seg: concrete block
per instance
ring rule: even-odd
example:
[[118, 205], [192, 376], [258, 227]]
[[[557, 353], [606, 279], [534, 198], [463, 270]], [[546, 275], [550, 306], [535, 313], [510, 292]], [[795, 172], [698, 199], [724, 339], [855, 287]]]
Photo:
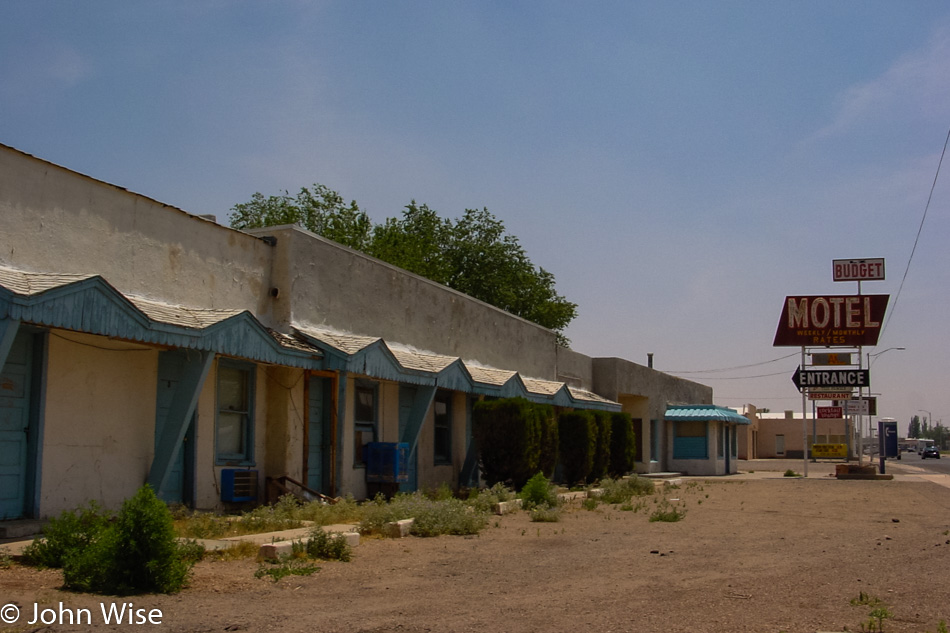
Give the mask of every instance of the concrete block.
[[283, 556], [289, 556], [292, 554], [293, 546], [293, 541], [281, 541], [261, 545], [259, 551], [259, 557], [264, 559], [273, 560], [279, 559]]
[[512, 500], [500, 502], [495, 504], [493, 510], [496, 515], [504, 515], [515, 511], [521, 508], [523, 503], [521, 499]]
[[388, 523], [384, 527], [383, 532], [385, 536], [392, 538], [403, 538], [409, 536], [414, 520], [412, 518]]

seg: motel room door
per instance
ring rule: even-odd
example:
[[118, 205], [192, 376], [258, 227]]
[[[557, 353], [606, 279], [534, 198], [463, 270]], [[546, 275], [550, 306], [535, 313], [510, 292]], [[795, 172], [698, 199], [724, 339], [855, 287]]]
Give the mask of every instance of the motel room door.
[[313, 490], [328, 495], [332, 494], [330, 487], [331, 479], [330, 475], [332, 434], [330, 426], [332, 402], [331, 388], [333, 382], [331, 378], [309, 375], [307, 446], [306, 453], [307, 464], [306, 485]]
[[[181, 445], [172, 463], [171, 470], [165, 483], [156, 495], [167, 503], [178, 503], [191, 507], [194, 502], [195, 442], [195, 426], [196, 412], [191, 418]], [[165, 427], [167, 416], [180, 381], [187, 358], [186, 352], [179, 350], [169, 350], [159, 353], [158, 370], [158, 383], [156, 397], [156, 410], [155, 441], [158, 442]]]
[[15, 336], [5, 364], [0, 375], [0, 520], [23, 518], [26, 513], [29, 484], [31, 480], [31, 437], [35, 437], [31, 401], [33, 374], [33, 333], [21, 330]]

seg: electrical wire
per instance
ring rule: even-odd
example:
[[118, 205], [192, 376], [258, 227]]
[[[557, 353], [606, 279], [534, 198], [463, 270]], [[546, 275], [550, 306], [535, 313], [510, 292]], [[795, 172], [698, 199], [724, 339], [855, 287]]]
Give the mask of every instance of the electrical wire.
[[701, 370], [681, 371], [665, 371], [664, 373], [681, 375], [679, 374], [692, 374], [717, 373], [761, 366], [790, 358], [799, 355], [799, 352], [794, 352], [790, 354], [766, 361], [751, 364], [722, 368]]
[[911, 263], [917, 248], [922, 231], [932, 199], [948, 144], [950, 141], [950, 128], [947, 135], [932, 184], [928, 198], [918, 230], [901, 282], [890, 311], [887, 316], [881, 329], [880, 336], [883, 336], [885, 330], [896, 310], [899, 299], [905, 282], [907, 278]]

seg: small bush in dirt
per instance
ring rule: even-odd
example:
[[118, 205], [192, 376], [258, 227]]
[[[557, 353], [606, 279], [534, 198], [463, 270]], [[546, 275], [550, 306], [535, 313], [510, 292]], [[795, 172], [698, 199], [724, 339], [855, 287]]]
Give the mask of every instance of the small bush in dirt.
[[146, 485], [124, 503], [115, 520], [107, 523], [95, 534], [87, 545], [67, 551], [63, 557], [64, 587], [74, 590], [119, 595], [150, 592], [173, 593], [182, 588], [198, 555], [196, 544], [187, 544], [183, 547], [176, 541], [171, 515], [166, 505], [156, 497], [151, 487]]
[[799, 475], [798, 473], [791, 469], [787, 469], [784, 474], [784, 477], [798, 477]]
[[260, 579], [267, 577], [272, 579], [275, 583], [285, 577], [292, 575], [297, 575], [308, 576], [320, 570], [320, 568], [301, 559], [289, 557], [283, 557], [275, 561], [261, 563], [255, 573], [255, 578]]
[[561, 518], [561, 512], [560, 507], [556, 506], [539, 505], [530, 510], [530, 520], [533, 522], [559, 522]]
[[194, 563], [196, 552], [194, 546], [187, 545], [183, 548], [176, 539], [171, 515], [166, 505], [158, 499], [150, 486], [146, 485], [124, 503], [115, 520], [98, 533], [88, 547], [69, 553], [64, 559], [63, 569], [66, 588], [84, 591], [122, 595], [147, 592], [174, 593], [183, 587]]
[[426, 496], [434, 500], [439, 501], [454, 498], [454, 493], [451, 488], [446, 482], [442, 482], [438, 487], [427, 492]]
[[438, 501], [427, 498], [424, 494], [418, 492], [410, 494], [399, 494], [387, 504], [385, 498], [379, 496], [364, 507], [365, 514], [359, 528], [362, 533], [381, 533], [386, 523], [409, 518], [415, 519], [410, 533], [419, 536], [434, 536], [445, 534], [467, 535], [479, 533], [488, 524], [488, 516], [485, 512], [474, 509], [463, 501], [454, 498]]
[[340, 535], [328, 533], [320, 527], [313, 527], [306, 542], [295, 542], [292, 547], [293, 554], [313, 559], [333, 560], [348, 562], [352, 559], [352, 550], [345, 538]]
[[349, 495], [345, 498], [337, 499], [335, 503], [327, 503], [315, 501], [303, 505], [298, 512], [297, 517], [302, 520], [311, 521], [318, 525], [327, 525], [358, 522], [363, 517], [363, 508], [357, 503], [353, 497]]
[[468, 504], [472, 507], [474, 511], [485, 513], [493, 513], [496, 504], [515, 499], [517, 496], [515, 492], [503, 484], [497, 483], [490, 488], [481, 490], [473, 489], [470, 493]]
[[598, 499], [592, 497], [588, 497], [583, 500], [581, 504], [582, 508], [586, 510], [591, 511], [596, 510], [599, 504]]
[[64, 560], [70, 553], [81, 551], [90, 546], [113, 518], [112, 514], [104, 511], [100, 505], [93, 501], [75, 510], [65, 511], [47, 525], [43, 531], [43, 538], [34, 540], [24, 551], [23, 556], [27, 563], [42, 567], [63, 568]]
[[651, 480], [635, 476], [624, 479], [606, 479], [601, 481], [599, 486], [602, 490], [601, 499], [603, 503], [610, 504], [621, 504], [629, 502], [635, 496], [642, 496], [654, 494], [655, 490], [655, 486]]
[[649, 517], [649, 522], [677, 522], [683, 519], [686, 513], [686, 509], [679, 509], [671, 505], [665, 498], [654, 510]]
[[523, 504], [524, 509], [529, 510], [535, 507], [543, 506], [554, 507], [558, 506], [558, 500], [555, 487], [550, 482], [540, 471], [530, 479], [528, 481], [522, 489], [520, 494]]

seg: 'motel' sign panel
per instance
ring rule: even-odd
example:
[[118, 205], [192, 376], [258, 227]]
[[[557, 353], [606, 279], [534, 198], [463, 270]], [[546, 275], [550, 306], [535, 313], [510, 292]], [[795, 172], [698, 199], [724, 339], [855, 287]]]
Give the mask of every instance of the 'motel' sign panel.
[[888, 301], [890, 295], [854, 295], [850, 296], [790, 296], [786, 299], [772, 346], [873, 346], [877, 344]]

